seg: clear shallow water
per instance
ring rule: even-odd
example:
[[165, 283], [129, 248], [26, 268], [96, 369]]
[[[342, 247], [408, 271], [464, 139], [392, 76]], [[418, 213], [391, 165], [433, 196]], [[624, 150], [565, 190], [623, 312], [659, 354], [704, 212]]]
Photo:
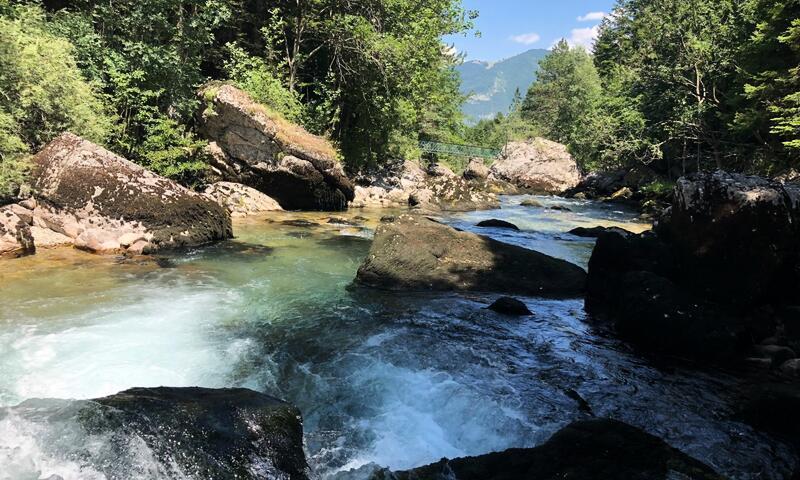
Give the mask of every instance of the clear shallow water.
[[[161, 258], [160, 262], [116, 263], [115, 259], [61, 250], [0, 264], [0, 406], [11, 406], [32, 398], [86, 399], [110, 394], [134, 386], [246, 386], [296, 403], [303, 413], [307, 454], [314, 472], [322, 478], [370, 463], [404, 469], [440, 459], [539, 444], [566, 423], [586, 416], [571, 391], [581, 394], [597, 416], [610, 416], [640, 426], [734, 478], [783, 478], [796, 461], [784, 446], [730, 419], [729, 393], [735, 381], [721, 374], [659, 370], [627, 352], [624, 346], [595, 332], [585, 320], [581, 301], [525, 300], [536, 316], [522, 319], [502, 317], [484, 309], [494, 296], [402, 294], [348, 288], [369, 246], [370, 229], [382, 212], [354, 212], [346, 215], [366, 228], [331, 224], [325, 214], [284, 214], [237, 225], [237, 240]], [[75, 402], [45, 401], [0, 411], [0, 479], [35, 479], [58, 475], [65, 479], [106, 478], [108, 472], [123, 469], [129, 478], [192, 478], [191, 472], [173, 475], [134, 438], [128, 459], [115, 458], [104, 446], [108, 439], [85, 434], [72, 420]], [[567, 204], [573, 213], [518, 206], [520, 197], [509, 197], [499, 211], [460, 214], [445, 218], [457, 227], [473, 230], [586, 265], [594, 242], [564, 234], [573, 227], [615, 224], [634, 230], [643, 228], [631, 213], [592, 203], [539, 198], [543, 204]], [[522, 233], [473, 228], [474, 222], [497, 217], [517, 223]], [[281, 224], [285, 218], [310, 220], [321, 225], [308, 228]]]

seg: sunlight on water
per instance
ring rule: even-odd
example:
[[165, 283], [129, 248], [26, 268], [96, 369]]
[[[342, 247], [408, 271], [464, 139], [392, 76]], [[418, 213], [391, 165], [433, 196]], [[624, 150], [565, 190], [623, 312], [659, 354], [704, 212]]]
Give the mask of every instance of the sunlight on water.
[[[136, 386], [246, 386], [297, 404], [303, 413], [307, 454], [313, 470], [323, 477], [372, 463], [393, 468], [409, 468], [440, 459], [536, 445], [568, 422], [586, 416], [569, 392], [578, 392], [598, 415], [618, 418], [648, 430], [735, 478], [755, 478], [758, 471], [779, 479], [795, 462], [784, 446], [726, 418], [730, 410], [726, 393], [734, 381], [722, 375], [658, 370], [626, 352], [624, 346], [595, 332], [584, 320], [582, 301], [525, 300], [535, 317], [511, 320], [484, 309], [494, 295], [397, 294], [350, 287], [379, 217], [390, 212], [351, 212], [338, 219], [322, 213], [275, 214], [238, 223], [237, 240], [147, 260], [124, 260], [59, 249], [0, 264], [0, 406], [24, 405], [0, 410], [0, 473], [0, 479], [37, 479], [57, 475], [65, 480], [109, 477], [112, 465], [127, 478], [192, 478], [155, 460], [142, 444], [131, 438], [128, 458], [114, 458], [105, 446], [106, 439], [88, 434], [71, 419], [79, 402], [27, 400], [34, 398], [89, 399]], [[576, 226], [619, 225], [637, 232], [646, 227], [633, 214], [608, 205], [539, 197], [542, 204], [564, 203], [572, 212], [518, 206], [521, 198], [510, 197], [502, 210], [446, 216], [449, 223], [586, 265], [594, 242], [564, 233]], [[474, 228], [476, 221], [497, 217], [518, 224], [522, 233]]]

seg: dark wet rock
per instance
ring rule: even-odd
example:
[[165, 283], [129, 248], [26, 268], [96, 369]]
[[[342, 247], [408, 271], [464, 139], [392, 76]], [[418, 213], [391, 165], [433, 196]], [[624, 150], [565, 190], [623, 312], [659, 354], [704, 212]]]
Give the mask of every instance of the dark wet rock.
[[527, 142], [512, 142], [507, 145], [502, 154], [491, 166], [490, 179], [506, 181], [528, 192], [541, 193], [559, 193], [575, 186], [580, 180], [580, 173], [576, 162], [564, 145], [541, 138], [537, 138]]
[[598, 226], [589, 228], [585, 227], [578, 227], [569, 231], [568, 233], [577, 236], [587, 238], [595, 238], [599, 237], [602, 233], [613, 232], [625, 235], [632, 233], [628, 231], [619, 227], [606, 227]]
[[35, 224], [69, 238], [78, 248], [98, 252], [111, 252], [122, 251], [135, 254], [146, 253], [168, 248], [200, 245], [232, 237], [231, 219], [227, 211], [216, 202], [155, 174], [103, 148], [66, 132], [55, 139], [34, 157], [31, 179], [37, 202], [34, 212]]
[[762, 430], [784, 435], [800, 448], [800, 381], [782, 383], [775, 382], [763, 383], [758, 383], [750, 385], [740, 401], [739, 416], [744, 420]]
[[165, 269], [170, 269], [175, 268], [177, 267], [176, 263], [172, 259], [165, 257], [157, 257], [155, 260], [156, 265], [160, 268]]
[[478, 158], [472, 158], [469, 162], [462, 175], [464, 179], [469, 180], [486, 180], [490, 173], [490, 169], [486, 165], [482, 159]]
[[521, 202], [520, 205], [525, 207], [544, 208], [544, 205], [539, 202], [539, 201], [532, 199], [526, 199]]
[[758, 345], [754, 348], [761, 357], [769, 359], [773, 367], [779, 367], [788, 361], [797, 357], [795, 351], [788, 347], [777, 345]]
[[[793, 322], [791, 310], [782, 308], [800, 298], [800, 195], [795, 195], [792, 186], [744, 175], [716, 172], [687, 177], [678, 181], [672, 207], [659, 219], [654, 232], [635, 235], [624, 232], [605, 232], [600, 235], [589, 265], [587, 308], [593, 315], [612, 319], [620, 334], [644, 349], [724, 362], [741, 360], [752, 353], [753, 346], [767, 337], [786, 338], [781, 341], [790, 347], [795, 345], [787, 333]], [[783, 348], [773, 368], [789, 358]]]
[[553, 205], [555, 206], [546, 207], [550, 210], [557, 211], [569, 212], [573, 211], [568, 207], [559, 205]]
[[533, 314], [523, 302], [512, 297], [501, 297], [494, 302], [487, 308], [501, 314], [513, 316], [529, 316]]
[[480, 222], [475, 226], [485, 228], [494, 228], [509, 229], [518, 231], [520, 230], [515, 224], [503, 220], [495, 219], [488, 219]]
[[392, 222], [384, 222], [379, 225], [369, 254], [358, 271], [357, 280], [363, 285], [394, 290], [420, 290], [504, 292], [532, 296], [565, 297], [580, 295], [584, 291], [585, 272], [576, 265], [530, 250], [466, 232], [460, 232], [448, 226], [431, 221], [421, 216], [405, 214], [398, 217]]
[[300, 219], [288, 219], [290, 220], [285, 220], [280, 223], [283, 225], [297, 227], [307, 228], [316, 227], [320, 224], [311, 221]]
[[590, 173], [582, 178], [576, 186], [565, 191], [563, 195], [569, 198], [598, 199], [607, 199], [612, 197], [615, 193], [622, 192], [631, 200], [640, 197], [639, 191], [645, 186], [658, 179], [654, 171], [647, 167], [638, 166], [627, 170], [619, 170]]
[[678, 276], [681, 283], [707, 297], [745, 307], [751, 307], [784, 296], [800, 297], [800, 194], [787, 185], [756, 177], [718, 171], [711, 174], [694, 175], [678, 180], [671, 210], [657, 226], [659, 235], [671, 244], [679, 267]]
[[253, 187], [274, 199], [286, 210], [344, 210], [354, 197], [354, 187], [346, 176], [333, 147], [326, 139], [310, 134], [301, 127], [291, 123], [251, 99], [248, 94], [231, 85], [212, 83], [203, 87], [199, 93], [202, 103], [201, 130], [212, 142], [208, 150], [212, 166], [221, 179]]
[[562, 429], [541, 446], [527, 449], [512, 449], [501, 452], [452, 460], [444, 459], [434, 464], [402, 472], [390, 472], [385, 470], [374, 473], [371, 480], [540, 480], [568, 479], [581, 480], [666, 480], [679, 478], [690, 480], [723, 480], [710, 467], [673, 448], [658, 438], [626, 424], [614, 420], [601, 419], [575, 422]]
[[781, 365], [779, 369], [781, 373], [791, 378], [795, 378], [800, 379], [800, 359], [796, 358], [788, 360]]
[[589, 415], [594, 416], [593, 410], [590, 405], [576, 390], [572, 389], [568, 389], [564, 391], [566, 395], [577, 403], [579, 410], [584, 413]]
[[120, 456], [126, 455], [129, 447], [125, 441], [115, 444], [115, 439], [137, 437], [147, 445], [164, 466], [193, 474], [199, 478], [233, 479], [280, 478], [303, 480], [308, 479], [308, 469], [303, 451], [302, 422], [299, 410], [287, 403], [251, 390], [242, 389], [162, 388], [136, 388], [93, 401], [105, 408], [98, 413], [83, 415], [82, 422], [91, 433], [106, 433], [112, 436], [109, 442], [121, 449]]

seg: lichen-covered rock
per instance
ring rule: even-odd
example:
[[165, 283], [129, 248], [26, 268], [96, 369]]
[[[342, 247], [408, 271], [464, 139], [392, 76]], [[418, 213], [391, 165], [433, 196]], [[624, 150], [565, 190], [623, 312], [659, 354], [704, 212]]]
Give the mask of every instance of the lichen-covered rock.
[[515, 142], [509, 143], [501, 157], [497, 159], [491, 167], [490, 178], [506, 181], [529, 192], [556, 194], [576, 186], [582, 178], [577, 164], [564, 145], [540, 138], [527, 142]]
[[668, 480], [675, 479], [698, 480], [723, 480], [710, 467], [670, 446], [662, 440], [632, 426], [611, 419], [599, 419], [574, 422], [560, 430], [541, 446], [527, 449], [514, 449], [473, 457], [468, 457], [451, 460], [444, 459], [434, 464], [400, 472], [379, 471], [373, 474], [370, 480], [516, 480], [520, 479], [537, 480], [569, 479], [574, 480]]
[[550, 257], [541, 253], [466, 232], [462, 232], [419, 215], [404, 214], [385, 220], [377, 228], [370, 252], [358, 271], [357, 280], [363, 285], [394, 290], [480, 291], [512, 293], [531, 296], [563, 297], [578, 296], [583, 292], [586, 274], [581, 268], [568, 262]]
[[249, 215], [273, 211], [282, 211], [281, 206], [273, 199], [259, 191], [241, 184], [229, 182], [218, 182], [211, 185], [205, 190], [205, 194], [212, 198], [226, 208], [233, 217], [245, 217]]
[[0, 208], [0, 258], [15, 258], [35, 253], [35, 247], [31, 228], [33, 221], [33, 212], [17, 204], [6, 205]]
[[34, 225], [72, 239], [76, 247], [95, 252], [126, 251], [137, 254], [168, 248], [199, 245], [232, 237], [230, 215], [217, 203], [153, 173], [103, 148], [66, 132], [51, 142], [34, 157], [31, 179], [37, 201], [34, 211]]
[[205, 107], [201, 116], [202, 130], [213, 143], [209, 150], [213, 166], [223, 179], [252, 187], [275, 199], [283, 208], [291, 210], [343, 210], [354, 197], [353, 187], [338, 161], [335, 149], [326, 139], [310, 134], [300, 126], [292, 124], [251, 99], [248, 94], [232, 85], [213, 83], [202, 88], [199, 93]]
[[[241, 389], [173, 388], [161, 387], [157, 388], [136, 388], [92, 401], [101, 406], [100, 410], [87, 408], [80, 419], [89, 432], [104, 435], [111, 448], [120, 448], [119, 457], [123, 458], [130, 456], [129, 438], [134, 438], [147, 446], [165, 471], [161, 472], [165, 478], [183, 478], [185, 472], [191, 472], [193, 478], [250, 479], [270, 478], [292, 480], [307, 480], [309, 471], [303, 449], [302, 420], [297, 408], [285, 402], [251, 390]], [[108, 478], [118, 478], [111, 462], [107, 462]]]

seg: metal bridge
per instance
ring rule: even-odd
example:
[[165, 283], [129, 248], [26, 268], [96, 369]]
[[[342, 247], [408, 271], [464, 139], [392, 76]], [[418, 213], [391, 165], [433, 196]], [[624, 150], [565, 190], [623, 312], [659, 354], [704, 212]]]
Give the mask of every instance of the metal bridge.
[[490, 159], [500, 156], [501, 150], [475, 146], [454, 144], [429, 141], [420, 141], [419, 145], [423, 152], [430, 153], [445, 154], [464, 157], [474, 157]]

